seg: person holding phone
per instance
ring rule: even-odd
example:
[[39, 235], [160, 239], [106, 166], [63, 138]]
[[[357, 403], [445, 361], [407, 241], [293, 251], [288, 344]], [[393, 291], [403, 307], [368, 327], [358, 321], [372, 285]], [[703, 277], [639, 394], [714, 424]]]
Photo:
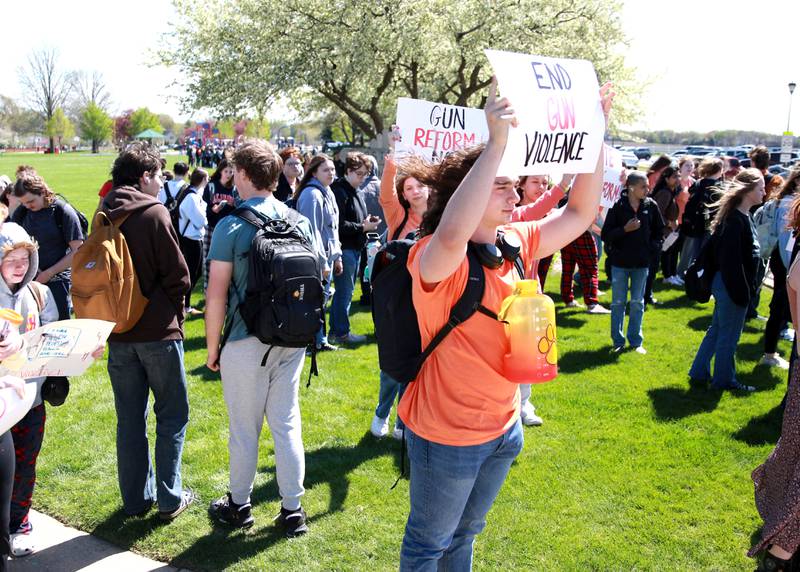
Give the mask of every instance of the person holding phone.
[[644, 294], [650, 263], [655, 253], [660, 252], [665, 224], [655, 201], [648, 197], [649, 185], [647, 176], [639, 171], [633, 171], [628, 174], [626, 187], [608, 213], [600, 235], [609, 248], [608, 255], [610, 259], [612, 286], [611, 325], [612, 353], [620, 353], [624, 348], [623, 324], [627, 299], [630, 290], [630, 314], [627, 331], [627, 338], [631, 347], [639, 354], [647, 354], [643, 344], [642, 326], [644, 311]]
[[334, 274], [334, 282], [335, 290], [331, 306], [330, 337], [333, 343], [361, 343], [366, 340], [366, 336], [353, 333], [350, 329], [349, 312], [362, 250], [366, 242], [366, 233], [375, 231], [381, 221], [377, 215], [369, 215], [363, 197], [358, 189], [370, 171], [371, 165], [364, 154], [357, 152], [349, 152], [346, 157], [345, 166], [345, 174], [334, 182], [331, 187], [336, 199], [339, 215], [339, 234], [342, 250], [341, 256], [343, 271], [339, 274]]

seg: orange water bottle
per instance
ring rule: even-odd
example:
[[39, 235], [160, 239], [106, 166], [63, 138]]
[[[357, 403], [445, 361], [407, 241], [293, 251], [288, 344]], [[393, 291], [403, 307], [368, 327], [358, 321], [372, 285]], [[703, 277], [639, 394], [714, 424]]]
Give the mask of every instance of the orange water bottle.
[[[0, 341], [4, 340], [10, 335], [12, 330], [16, 332], [19, 328], [23, 321], [23, 316], [11, 309], [3, 308], [0, 311]], [[18, 352], [3, 360], [2, 365], [9, 370], [14, 371], [19, 371], [26, 361], [22, 352]]]
[[510, 344], [510, 352], [504, 357], [504, 373], [506, 378], [515, 383], [539, 383], [549, 381], [557, 376], [557, 353], [555, 311], [554, 303], [549, 297], [539, 292], [538, 280], [522, 280], [516, 283], [514, 293], [503, 301], [499, 317], [506, 322], [506, 331]]

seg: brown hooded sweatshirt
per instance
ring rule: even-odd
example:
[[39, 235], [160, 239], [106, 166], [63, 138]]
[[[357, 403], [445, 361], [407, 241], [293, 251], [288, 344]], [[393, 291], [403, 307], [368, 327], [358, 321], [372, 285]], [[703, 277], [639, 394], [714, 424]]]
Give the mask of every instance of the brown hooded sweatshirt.
[[103, 201], [102, 209], [113, 222], [124, 216], [129, 215], [120, 228], [127, 242], [143, 294], [149, 301], [141, 318], [133, 329], [124, 333], [111, 335], [108, 341], [127, 343], [147, 342], [183, 339], [183, 301], [190, 284], [189, 271], [179, 247], [178, 239], [167, 210], [156, 198], [145, 194], [133, 187], [120, 187], [110, 191]]

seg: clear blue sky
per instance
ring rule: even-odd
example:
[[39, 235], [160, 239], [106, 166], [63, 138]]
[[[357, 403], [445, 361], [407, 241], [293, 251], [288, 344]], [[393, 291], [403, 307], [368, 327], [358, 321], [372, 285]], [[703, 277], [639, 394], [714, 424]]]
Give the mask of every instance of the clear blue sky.
[[[777, 133], [785, 130], [789, 103], [788, 81], [800, 82], [800, 0], [661, 0], [626, 0], [621, 18], [632, 44], [625, 52], [627, 61], [638, 68], [640, 77], [651, 84], [643, 100], [645, 111], [638, 128], [674, 130], [750, 129]], [[0, 93], [20, 98], [16, 71], [31, 50], [44, 45], [58, 47], [65, 69], [99, 70], [104, 74], [116, 111], [142, 106], [185, 119], [176, 100], [177, 90], [165, 88], [175, 72], [161, 67], [148, 67], [149, 48], [158, 46], [162, 35], [167, 32], [174, 13], [168, 0], [137, 0], [134, 4], [117, 0], [66, 2], [62, 0], [5, 1], [2, 8], [4, 53], [0, 59]], [[795, 91], [792, 130], [800, 134], [800, 89]]]

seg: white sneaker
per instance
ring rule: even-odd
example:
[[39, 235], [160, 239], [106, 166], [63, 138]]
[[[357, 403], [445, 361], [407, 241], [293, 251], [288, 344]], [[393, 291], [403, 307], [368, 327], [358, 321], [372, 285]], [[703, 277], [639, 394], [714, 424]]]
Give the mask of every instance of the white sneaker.
[[397, 440], [402, 440], [403, 436], [403, 429], [399, 427], [396, 423], [395, 425], [392, 432], [392, 437]]
[[795, 338], [795, 329], [788, 327], [781, 331], [779, 336], [781, 339], [793, 342]]
[[371, 424], [370, 431], [376, 438], [381, 438], [387, 435], [389, 430], [389, 417], [381, 418], [376, 415], [373, 419]]
[[645, 355], [647, 354], [647, 350], [642, 346], [638, 346], [634, 348], [634, 350], [635, 352], [641, 354], [641, 355]]
[[788, 370], [790, 366], [789, 362], [781, 357], [776, 353], [774, 354], [764, 354], [760, 360], [759, 365], [765, 365], [769, 367], [778, 367], [781, 369]]
[[609, 314], [612, 312], [607, 308], [598, 303], [590, 305], [587, 309], [587, 313], [592, 314]]
[[541, 426], [544, 420], [535, 413], [535, 407], [528, 401], [521, 409], [521, 420], [523, 425], [530, 426]]
[[676, 286], [680, 286], [681, 287], [685, 286], [685, 282], [680, 276], [676, 275], [674, 276], [673, 277], [673, 281]]
[[565, 304], [565, 307], [569, 308], [573, 308], [584, 307], [577, 300], [573, 300]]
[[35, 539], [31, 533], [19, 533], [15, 534], [11, 534], [10, 539], [11, 555], [17, 558], [28, 556], [34, 553], [36, 548]]

